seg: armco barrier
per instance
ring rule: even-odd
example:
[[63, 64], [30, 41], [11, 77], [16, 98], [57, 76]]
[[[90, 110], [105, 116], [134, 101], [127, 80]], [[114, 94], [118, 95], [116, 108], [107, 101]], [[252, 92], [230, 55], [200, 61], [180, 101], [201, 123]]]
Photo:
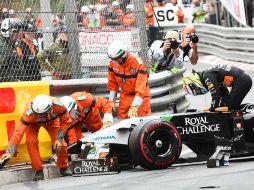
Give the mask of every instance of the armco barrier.
[[[152, 112], [156, 114], [165, 112], [169, 110], [169, 104], [173, 102], [176, 103], [178, 111], [183, 111], [189, 104], [185, 97], [185, 93], [182, 89], [182, 74], [187, 69], [183, 68], [176, 74], [171, 73], [170, 71], [166, 71], [149, 75], [149, 84], [151, 92], [151, 98]], [[49, 81], [50, 87], [50, 93], [52, 96], [61, 97], [59, 96], [69, 95], [72, 93], [79, 91], [88, 91], [96, 95], [99, 95], [108, 98], [107, 85], [107, 78], [92, 78], [88, 79], [84, 79], [68, 80], [61, 81], [55, 80]]]
[[[49, 94], [49, 84], [45, 82], [16, 82], [10, 83], [1, 83], [0, 86], [0, 137], [1, 135], [0, 142], [0, 157], [4, 153], [8, 145], [8, 140], [10, 139], [14, 132], [15, 127], [18, 126], [20, 118], [24, 111], [26, 103], [32, 100], [36, 95], [40, 93]], [[48, 135], [45, 129], [41, 128], [39, 135], [39, 146], [41, 155], [43, 159], [48, 158], [51, 154], [51, 150], [52, 144]], [[24, 137], [21, 141], [18, 147], [17, 153], [10, 163], [22, 163], [30, 161], [27, 151], [25, 143], [25, 134]]]
[[[235, 61], [240, 61], [250, 63], [254, 63], [254, 28], [247, 28], [231, 27], [231, 28], [214, 25], [208, 24], [195, 24], [197, 33], [199, 37], [199, 45], [198, 52], [203, 53], [212, 54], [220, 57], [224, 59]], [[177, 25], [171, 25], [173, 26], [163, 28], [164, 33], [169, 30], [177, 30], [181, 31], [186, 25], [181, 24]]]

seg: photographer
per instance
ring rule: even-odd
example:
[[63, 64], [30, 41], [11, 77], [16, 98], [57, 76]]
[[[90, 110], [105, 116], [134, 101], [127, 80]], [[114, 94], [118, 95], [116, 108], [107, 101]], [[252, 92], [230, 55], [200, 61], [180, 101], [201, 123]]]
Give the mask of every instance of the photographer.
[[150, 73], [160, 72], [161, 71], [165, 70], [169, 70], [175, 73], [181, 68], [183, 67], [183, 52], [179, 47], [179, 36], [178, 32], [174, 31], [168, 31], [165, 36], [163, 42], [162, 40], [158, 40], [154, 41], [150, 48], [149, 53], [152, 59], [152, 64], [150, 68]]
[[182, 41], [180, 47], [184, 53], [183, 56], [184, 60], [186, 60], [185, 57], [188, 56], [190, 60], [191, 64], [196, 65], [198, 61], [198, 52], [197, 48], [198, 48], [197, 44], [199, 40], [198, 36], [196, 34], [196, 30], [193, 24], [189, 24], [183, 29], [182, 34]]

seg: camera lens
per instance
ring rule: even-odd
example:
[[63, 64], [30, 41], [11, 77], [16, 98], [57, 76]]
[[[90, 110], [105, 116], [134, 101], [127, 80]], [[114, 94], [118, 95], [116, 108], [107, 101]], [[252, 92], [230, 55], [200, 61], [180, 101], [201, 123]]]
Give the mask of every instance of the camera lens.
[[177, 49], [179, 46], [178, 42], [175, 40], [171, 40], [170, 43], [171, 43], [170, 48], [173, 49]]
[[197, 35], [192, 35], [191, 40], [193, 43], [198, 43], [199, 41], [199, 39]]

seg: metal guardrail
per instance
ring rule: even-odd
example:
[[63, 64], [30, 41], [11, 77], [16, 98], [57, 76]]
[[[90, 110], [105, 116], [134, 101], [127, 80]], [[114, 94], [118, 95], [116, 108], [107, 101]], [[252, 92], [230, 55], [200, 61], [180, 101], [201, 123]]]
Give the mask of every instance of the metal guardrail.
[[[149, 83], [151, 94], [151, 100], [152, 112], [156, 114], [166, 112], [169, 108], [170, 103], [176, 103], [177, 109], [179, 111], [183, 111], [189, 104], [185, 97], [185, 93], [182, 88], [182, 75], [186, 68], [184, 68], [179, 70], [179, 71], [176, 75], [169, 71], [165, 71], [158, 73], [149, 75]], [[79, 91], [89, 91], [95, 95], [99, 95], [108, 98], [109, 94], [107, 91], [107, 78], [92, 78], [88, 79], [63, 80], [53, 80], [49, 81], [50, 87], [50, 95], [58, 97], [66, 95], [70, 95], [72, 93]]]
[[[220, 26], [207, 24], [195, 24], [197, 33], [200, 39], [199, 42], [199, 49], [198, 49], [200, 53], [205, 53], [215, 55], [227, 60], [247, 62], [248, 63], [254, 63], [254, 28], [240, 28], [236, 27], [228, 28]], [[171, 30], [177, 30], [181, 31], [186, 25], [172, 25], [172, 26], [164, 28], [163, 29], [164, 32]]]

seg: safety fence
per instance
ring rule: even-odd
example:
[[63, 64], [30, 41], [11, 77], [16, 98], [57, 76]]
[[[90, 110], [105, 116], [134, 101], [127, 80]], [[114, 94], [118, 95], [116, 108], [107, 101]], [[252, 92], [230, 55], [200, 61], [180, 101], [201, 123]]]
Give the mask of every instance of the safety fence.
[[[196, 24], [196, 32], [199, 38], [198, 49], [200, 53], [212, 54], [228, 60], [245, 62], [250, 63], [254, 63], [254, 29], [250, 28], [236, 28], [238, 27], [227, 28], [215, 25], [203, 24]], [[165, 28], [163, 28], [164, 33], [168, 30], [176, 30], [182, 31], [185, 25], [173, 25]]]
[[0, 63], [1, 70], [0, 77], [1, 82], [25, 81], [78, 79], [87, 78], [106, 77], [107, 65], [109, 60], [107, 56], [107, 48], [112, 41], [119, 40], [123, 42], [130, 50], [139, 55], [147, 62], [147, 43], [144, 4], [145, 0], [127, 0], [123, 1], [103, 0], [25, 0], [21, 1], [15, 0], [4, 0], [0, 2], [0, 22], [1, 26], [0, 43], [4, 45], [0, 49], [1, 58]]

